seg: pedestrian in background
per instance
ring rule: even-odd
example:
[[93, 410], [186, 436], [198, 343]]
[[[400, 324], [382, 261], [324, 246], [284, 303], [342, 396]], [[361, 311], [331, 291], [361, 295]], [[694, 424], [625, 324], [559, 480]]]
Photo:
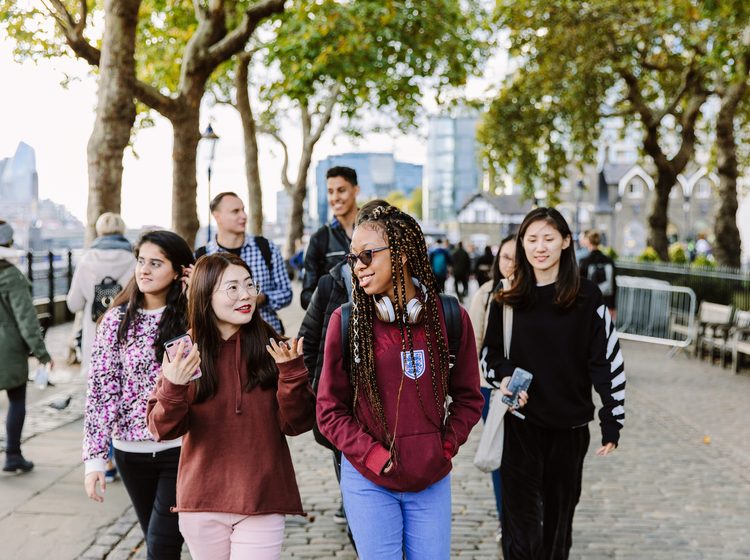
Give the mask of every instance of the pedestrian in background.
[[[480, 286], [471, 303], [469, 313], [474, 329], [476, 348], [480, 356], [485, 335], [487, 323], [487, 318], [492, 300], [493, 293], [502, 288], [501, 279], [511, 279], [515, 261], [516, 237], [514, 234], [506, 237], [501, 241], [498, 252], [492, 266], [492, 278]], [[500, 473], [499, 468], [491, 473], [493, 487], [498, 518], [498, 524], [495, 534], [496, 541], [500, 542], [502, 535], [502, 495]], [[484, 406], [482, 410], [482, 420], [486, 421], [489, 409], [492, 386], [480, 375], [480, 389], [484, 398]]]
[[[195, 344], [186, 358], [181, 360], [183, 346], [178, 347], [176, 360], [163, 363], [162, 374], [148, 404], [148, 421], [150, 430], [158, 440], [185, 437], [179, 465], [176, 511], [193, 560], [240, 559], [268, 560], [280, 558], [286, 514], [303, 515], [303, 509], [285, 436], [298, 435], [310, 429], [313, 423], [315, 402], [302, 357], [302, 340], [292, 339], [288, 344], [257, 313], [258, 287], [247, 264], [232, 253], [218, 253], [199, 259], [191, 275], [189, 295], [189, 319]], [[203, 373], [195, 382], [190, 382], [198, 365]]]
[[488, 244], [484, 249], [483, 254], [476, 259], [475, 268], [475, 278], [480, 286], [485, 284], [492, 277], [493, 271], [493, 263], [495, 260], [495, 255], [493, 255], [492, 249]]
[[318, 390], [317, 418], [320, 432], [342, 451], [341, 486], [347, 516], [361, 560], [446, 559], [450, 558], [451, 508], [450, 472], [452, 459], [479, 418], [482, 405], [472, 327], [466, 312], [460, 308], [461, 338], [454, 369], [450, 369], [446, 328], [436, 282], [432, 273], [421, 228], [412, 217], [389, 205], [376, 207], [366, 217], [361, 210], [348, 259], [355, 277], [350, 321], [344, 327], [348, 333], [348, 345], [343, 341], [341, 309], [334, 311], [327, 332], [322, 375]]
[[[572, 540], [573, 515], [580, 496], [583, 466], [590, 439], [588, 424], [593, 418], [592, 385], [603, 402], [599, 414], [602, 438], [597, 456], [607, 456], [616, 449], [624, 419], [625, 371], [617, 335], [597, 285], [579, 276], [569, 225], [556, 209], [540, 207], [527, 214], [519, 230], [516, 245], [516, 261], [510, 289], [499, 291], [490, 307], [483, 352], [487, 381], [508, 396], [507, 384], [515, 368], [519, 367], [533, 374], [523, 419], [515, 415], [506, 415], [503, 453], [501, 466], [503, 514], [502, 542], [505, 560], [564, 560], [568, 558]], [[503, 304], [513, 307], [512, 333], [509, 357], [504, 357]]]
[[95, 295], [95, 287], [108, 277], [121, 286], [125, 286], [132, 276], [135, 266], [131, 243], [124, 237], [125, 225], [119, 214], [108, 212], [102, 214], [97, 220], [95, 226], [97, 237], [78, 262], [75, 269], [66, 301], [68, 309], [73, 313], [82, 312], [81, 371], [85, 374], [88, 370], [98, 317], [94, 318], [92, 314], [92, 306]]
[[613, 259], [606, 255], [600, 250], [601, 234], [595, 230], [587, 230], [586, 235], [586, 244], [589, 250], [589, 254], [579, 260], [579, 271], [582, 278], [587, 278], [596, 284], [602, 293], [605, 305], [607, 306], [613, 321], [615, 321], [617, 312], [616, 307], [617, 286], [616, 283], [616, 267]]
[[452, 254], [453, 273], [456, 291], [459, 301], [463, 303], [464, 298], [468, 295], [469, 289], [468, 283], [471, 272], [471, 259], [469, 253], [465, 250], [461, 241], [459, 241]]
[[[94, 307], [95, 299], [104, 297], [113, 299], [116, 295], [111, 290], [98, 291], [96, 286], [110, 286], [121, 290], [132, 277], [135, 265], [135, 260], [130, 242], [124, 237], [125, 225], [119, 214], [107, 212], [102, 214], [97, 220], [95, 227], [98, 236], [87, 251], [83, 255], [76, 266], [66, 300], [67, 308], [74, 313], [80, 313], [81, 341], [81, 373], [87, 375], [96, 325], [111, 301], [98, 301]], [[111, 447], [105, 475], [107, 482], [112, 482], [116, 479], [117, 471], [113, 458], [114, 451]]]
[[452, 261], [451, 254], [447, 248], [443, 245], [443, 239], [437, 239], [434, 246], [429, 253], [429, 259], [430, 265], [437, 283], [438, 292], [442, 294], [445, 290], [445, 284], [448, 277]]
[[10, 249], [13, 243], [13, 229], [9, 223], [0, 220], [0, 332], [0, 390], [6, 390], [9, 402], [9, 407], [6, 419], [6, 453], [3, 472], [30, 472], [34, 466], [33, 462], [26, 460], [21, 453], [21, 437], [26, 414], [26, 390], [29, 373], [28, 366], [29, 352], [42, 363], [53, 367], [54, 363], [46, 348], [35, 308], [32, 300], [31, 285], [16, 266], [9, 259], [16, 257], [16, 252]]
[[187, 243], [177, 234], [167, 231], [152, 231], [142, 235], [135, 247], [136, 266], [134, 276], [101, 320], [94, 340], [89, 372], [84, 424], [83, 457], [85, 464], [85, 489], [89, 498], [100, 503], [106, 488], [105, 471], [110, 440], [115, 448], [115, 461], [145, 536], [149, 560], [180, 559], [183, 539], [179, 531], [177, 514], [169, 510], [176, 502], [176, 481], [181, 439], [156, 442], [148, 429], [146, 418], [148, 396], [155, 386], [161, 367], [166, 342], [186, 332], [187, 301], [183, 291], [183, 275], [193, 263], [193, 254]]

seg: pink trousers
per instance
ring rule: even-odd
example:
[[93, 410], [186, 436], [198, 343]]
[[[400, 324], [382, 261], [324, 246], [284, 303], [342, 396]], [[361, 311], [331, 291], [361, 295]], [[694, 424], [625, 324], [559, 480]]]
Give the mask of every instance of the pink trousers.
[[243, 559], [262, 560], [279, 560], [281, 553], [285, 523], [285, 515], [277, 514], [251, 516], [227, 513], [203, 512], [179, 512], [179, 528], [187, 544], [193, 560], [239, 560]]

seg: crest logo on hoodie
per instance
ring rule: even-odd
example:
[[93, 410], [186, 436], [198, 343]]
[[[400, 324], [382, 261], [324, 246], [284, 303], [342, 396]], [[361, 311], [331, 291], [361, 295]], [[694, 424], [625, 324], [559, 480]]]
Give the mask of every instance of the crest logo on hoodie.
[[413, 350], [414, 363], [412, 363], [412, 353], [407, 351], [406, 352], [402, 351], [401, 356], [402, 369], [407, 377], [411, 379], [415, 379], [420, 377], [424, 374], [425, 368], [425, 355], [424, 350]]

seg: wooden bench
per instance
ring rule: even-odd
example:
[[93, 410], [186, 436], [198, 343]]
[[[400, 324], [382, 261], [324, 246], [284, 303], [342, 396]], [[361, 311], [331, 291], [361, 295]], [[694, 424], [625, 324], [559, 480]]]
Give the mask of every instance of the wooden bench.
[[670, 324], [670, 329], [672, 333], [676, 333], [682, 336], [687, 340], [692, 340], [693, 345], [693, 355], [698, 356], [714, 337], [717, 330], [724, 328], [728, 328], [731, 324], [733, 307], [729, 305], [719, 304], [705, 301], [701, 301], [693, 327], [693, 332], [690, 332], [690, 328], [683, 317], [678, 320], [672, 320]]
[[729, 351], [731, 352], [732, 365], [732, 369], [735, 374], [739, 372], [742, 355], [750, 356], [750, 311], [736, 311], [734, 325], [728, 338]]

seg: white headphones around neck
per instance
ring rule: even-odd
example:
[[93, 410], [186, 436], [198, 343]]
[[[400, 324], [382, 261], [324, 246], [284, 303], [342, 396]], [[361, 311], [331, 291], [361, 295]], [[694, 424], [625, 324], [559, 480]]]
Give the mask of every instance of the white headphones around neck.
[[[388, 296], [373, 296], [374, 305], [377, 318], [382, 321], [388, 323], [392, 323], [396, 321], [396, 312], [393, 303]], [[409, 324], [416, 324], [420, 322], [422, 318], [424, 310], [424, 306], [421, 300], [416, 297], [407, 302], [404, 318], [405, 322]], [[411, 278], [417, 288], [421, 289], [424, 298], [426, 299], [427, 293], [426, 287], [421, 284], [416, 278]]]

